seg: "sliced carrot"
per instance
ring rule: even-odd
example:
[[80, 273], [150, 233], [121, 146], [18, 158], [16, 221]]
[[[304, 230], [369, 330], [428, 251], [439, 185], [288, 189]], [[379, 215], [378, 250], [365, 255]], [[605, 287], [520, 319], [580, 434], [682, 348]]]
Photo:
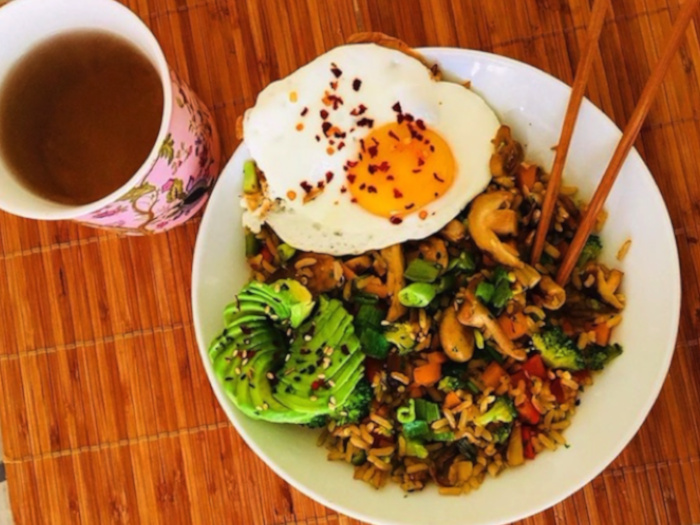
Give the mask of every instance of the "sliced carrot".
[[503, 314], [498, 319], [499, 324], [509, 339], [514, 340], [519, 338], [526, 334], [528, 329], [527, 318], [521, 311], [513, 314]]
[[594, 327], [594, 330], [596, 338], [596, 343], [599, 345], [605, 346], [609, 344], [611, 333], [611, 328], [605, 323], [600, 323]]
[[414, 384], [409, 387], [409, 397], [414, 398], [419, 398], [423, 397], [424, 393], [424, 388], [418, 385]]
[[425, 386], [429, 386], [433, 385], [439, 381], [441, 377], [441, 365], [438, 363], [429, 363], [414, 369], [414, 382], [418, 385]]
[[519, 187], [521, 191], [525, 188], [531, 190], [536, 182], [537, 168], [536, 164], [531, 165], [521, 164], [518, 168], [516, 175], [516, 180]]
[[446, 397], [444, 403], [444, 407], [451, 409], [457, 406], [462, 403], [461, 398], [454, 392], [449, 392]]
[[447, 359], [446, 355], [442, 352], [434, 352], [427, 354], [427, 359], [429, 363], [440, 364], [441, 364], [447, 361]]
[[501, 378], [507, 375], [506, 371], [495, 361], [488, 365], [482, 374], [481, 379], [482, 382], [485, 387], [497, 388], [499, 386]]
[[522, 366], [523, 370], [528, 373], [532, 377], [537, 377], [543, 380], [547, 378], [547, 372], [542, 358], [540, 354], [535, 354], [530, 357]]

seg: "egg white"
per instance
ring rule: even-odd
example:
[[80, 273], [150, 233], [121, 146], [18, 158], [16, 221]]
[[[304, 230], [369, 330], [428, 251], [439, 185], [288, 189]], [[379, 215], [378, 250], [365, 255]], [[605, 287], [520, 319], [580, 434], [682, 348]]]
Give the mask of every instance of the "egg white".
[[[461, 85], [445, 81], [435, 81], [426, 67], [417, 60], [398, 51], [372, 44], [338, 46], [281, 80], [271, 84], [260, 93], [255, 106], [246, 113], [244, 121], [245, 141], [253, 158], [268, 180], [268, 197], [277, 204], [263, 218], [285, 242], [297, 249], [335, 255], [355, 254], [429, 236], [442, 228], [488, 185], [491, 178], [489, 163], [493, 150], [492, 140], [500, 124], [496, 115], [481, 97]], [[457, 166], [453, 185], [444, 195], [423, 208], [429, 214], [422, 220], [417, 212], [407, 215], [401, 224], [392, 224], [388, 218], [375, 215], [352, 203], [350, 192], [340, 193], [346, 183], [343, 165], [358, 156], [359, 142], [370, 130], [356, 125], [358, 117], [350, 115], [350, 110], [362, 104], [368, 108], [364, 116], [372, 119], [376, 127], [396, 120], [396, 113], [392, 108], [397, 101], [403, 111], [423, 120], [428, 127], [438, 132], [450, 146]], [[330, 72], [334, 64], [342, 73], [335, 93], [344, 100], [338, 111], [329, 110], [329, 121], [344, 130], [356, 129], [344, 139], [345, 147], [330, 156], [326, 150], [328, 143], [323, 140], [321, 110], [326, 108], [321, 101], [331, 81], [336, 80]], [[313, 201], [303, 204], [302, 181], [314, 186], [333, 172], [333, 179]], [[255, 226], [257, 222], [249, 213], [244, 223]], [[352, 89], [355, 78], [361, 81], [360, 90]], [[290, 189], [298, 195], [293, 201], [287, 197]], [[295, 129], [300, 122], [304, 130]]]

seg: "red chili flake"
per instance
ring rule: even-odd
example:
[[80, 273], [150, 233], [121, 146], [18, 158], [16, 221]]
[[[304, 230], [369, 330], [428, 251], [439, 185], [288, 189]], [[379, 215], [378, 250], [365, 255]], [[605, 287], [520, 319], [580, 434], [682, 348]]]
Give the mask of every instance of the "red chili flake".
[[402, 124], [404, 120], [404, 118], [403, 114], [398, 114], [397, 117], [397, 122], [398, 124]]
[[389, 136], [393, 139], [397, 141], [399, 141], [400, 140], [398, 136], [398, 135], [395, 134], [393, 130], [390, 130], [388, 133]]
[[330, 139], [329, 142], [330, 145], [335, 145], [335, 141], [332, 139]]
[[419, 216], [421, 220], [425, 220], [426, 219], [428, 214], [426, 210], [423, 210], [419, 212]]
[[401, 191], [395, 188], [394, 187], [393, 192], [394, 198], [399, 199], [403, 197], [403, 195]]
[[359, 155], [358, 153], [358, 157], [361, 162], [363, 160], [363, 156], [361, 152]]
[[325, 136], [327, 137], [332, 125], [330, 122], [326, 121], [325, 120], [322, 124], [322, 129]]
[[302, 117], [307, 115], [309, 110], [308, 107], [304, 107], [301, 113], [301, 115]]
[[401, 217], [396, 216], [392, 216], [390, 219], [391, 224], [396, 225], [402, 224], [403, 220]]
[[330, 86], [333, 90], [337, 90], [338, 84], [338, 82], [336, 81], [332, 81], [331, 83], [330, 81]]
[[302, 181], [300, 184], [300, 185], [305, 192], [308, 193], [314, 188], [306, 181]]
[[423, 142], [425, 143], [423, 144], [430, 145], [431, 143], [429, 139], [425, 139]]
[[325, 383], [324, 381], [319, 379], [320, 380], [315, 380], [311, 385], [311, 389], [315, 391], [316, 390], [320, 389]]
[[[366, 152], [365, 145], [364, 139], [360, 139], [360, 144], [362, 152]], [[360, 154], [360, 159], [361, 161], [362, 157]]]
[[431, 152], [435, 152], [435, 146], [431, 144], [430, 146], [430, 150]]
[[330, 183], [333, 180], [334, 176], [333, 172], [329, 171], [325, 174], [326, 182]]
[[392, 175], [388, 175], [386, 178], [387, 181], [391, 181], [395, 180], [395, 177]]
[[439, 193], [438, 192], [434, 192], [434, 196], [435, 198], [439, 197]]
[[445, 180], [439, 177], [437, 173], [433, 173], [433, 177], [439, 182], [444, 183], [445, 181]]
[[408, 122], [412, 122], [414, 121], [414, 117], [411, 114], [407, 113], [403, 115], [405, 120]]
[[390, 168], [390, 166], [388, 162], [386, 161], [382, 161], [382, 162], [378, 167], [379, 170], [383, 172], [387, 172]]
[[361, 87], [362, 81], [358, 78], [357, 78], [353, 80], [353, 82], [352, 86], [354, 91], [359, 91], [360, 87]]
[[315, 138], [317, 142], [320, 142], [320, 136], [318, 135], [316, 135]]
[[338, 96], [332, 94], [328, 96], [329, 101], [331, 102], [334, 110], [337, 110], [340, 105], [343, 105], [344, 102], [342, 98]]
[[410, 210], [415, 207], [415, 203], [411, 203], [405, 206], [405, 208], [406, 210]]
[[338, 151], [342, 150], [345, 146], [345, 142], [343, 142], [341, 141], [338, 145]]
[[400, 102], [397, 101], [392, 107], [393, 111], [394, 111], [398, 113], [402, 113], [402, 110]]
[[425, 160], [423, 158], [419, 157], [417, 163], [418, 166], [420, 167], [424, 165], [425, 164]]
[[327, 110], [323, 109], [321, 111], [320, 109], [320, 114], [321, 118], [325, 120], [328, 116], [329, 114]]
[[372, 128], [374, 124], [374, 120], [364, 117], [363, 118], [357, 121], [357, 125], [361, 127], [367, 127]]
[[378, 147], [375, 145], [368, 147], [368, 152], [371, 158], [373, 158], [377, 156], [378, 154]]
[[367, 188], [368, 193], [372, 194], [373, 193], [377, 194], [377, 189], [375, 186], [371, 185], [370, 184]]
[[354, 183], [356, 179], [356, 175], [354, 174], [348, 174], [347, 177], [346, 177], [349, 183], [352, 184]]
[[336, 78], [339, 78], [342, 74], [342, 70], [340, 70], [336, 64], [331, 64], [332, 68], [331, 67], [331, 71]]
[[325, 182], [323, 181], [319, 181], [317, 184], [318, 189], [324, 189], [325, 185]]
[[423, 138], [424, 138], [422, 134], [416, 133], [415, 134], [414, 139], [420, 142], [422, 142]]
[[342, 186], [340, 191], [341, 193], [345, 193], [347, 192], [347, 188], [344, 186]]
[[421, 173], [422, 171], [419, 167], [418, 169], [414, 169], [413, 168], [412, 173], [417, 174], [417, 173]]
[[423, 120], [421, 119], [417, 119], [415, 123], [416, 123], [416, 125], [420, 130], [424, 131], [426, 130], [426, 126]]
[[368, 167], [368, 172], [372, 175], [374, 175], [375, 174], [377, 170], [377, 166], [373, 164], [369, 164]]
[[365, 190], [366, 188], [366, 184], [364, 183], [362, 183], [359, 188], [361, 190]]
[[348, 167], [352, 168], [357, 166], [358, 162], [356, 161], [348, 161], [347, 164]]
[[365, 113], [367, 109], [367, 108], [364, 104], [360, 104], [358, 107], [351, 110], [350, 114], [353, 116], [359, 116]]
[[351, 201], [353, 203], [357, 203], [357, 198], [352, 198]]

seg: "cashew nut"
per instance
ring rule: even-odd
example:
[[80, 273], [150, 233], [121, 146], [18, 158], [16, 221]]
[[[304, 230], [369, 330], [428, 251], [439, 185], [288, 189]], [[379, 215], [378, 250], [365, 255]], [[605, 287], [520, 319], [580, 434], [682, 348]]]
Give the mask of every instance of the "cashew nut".
[[465, 362], [471, 359], [474, 351], [475, 341], [473, 330], [469, 329], [461, 324], [458, 320], [456, 311], [450, 306], [445, 311], [441, 320], [439, 330], [440, 343], [446, 356], [453, 361], [460, 362]]
[[550, 310], [557, 310], [563, 306], [566, 301], [566, 291], [549, 276], [545, 275], [542, 278], [539, 284], [540, 288], [545, 294], [543, 305], [546, 308]]
[[624, 305], [615, 294], [620, 285], [624, 274], [620, 271], [616, 269], [612, 270], [606, 279], [604, 271], [599, 267], [597, 270], [597, 288], [603, 301], [619, 310], [623, 309]]
[[481, 195], [474, 200], [468, 217], [469, 229], [472, 238], [480, 249], [489, 253], [500, 263], [515, 268], [523, 268], [524, 264], [519, 258], [516, 251], [502, 242], [497, 235], [515, 234], [517, 230], [517, 216], [515, 211], [503, 207], [510, 204], [514, 197], [512, 193], [505, 191], [498, 191]]

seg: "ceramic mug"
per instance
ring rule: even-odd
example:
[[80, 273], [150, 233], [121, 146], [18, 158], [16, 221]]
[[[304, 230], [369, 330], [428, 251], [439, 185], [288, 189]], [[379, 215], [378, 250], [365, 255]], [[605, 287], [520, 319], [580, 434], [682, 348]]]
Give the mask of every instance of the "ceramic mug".
[[86, 205], [72, 206], [50, 201], [32, 192], [18, 181], [0, 157], [0, 208], [19, 216], [43, 220], [71, 219], [87, 225], [138, 235], [162, 232], [179, 225], [191, 218], [207, 201], [214, 182], [219, 173], [220, 143], [212, 114], [184, 82], [170, 69], [155, 37], [137, 16], [125, 7], [112, 0], [15, 0], [0, 9], [0, 90], [8, 71], [35, 45], [59, 33], [84, 30], [103, 30], [127, 39], [148, 57], [160, 75], [164, 92], [164, 109], [157, 139], [147, 159], [136, 173], [119, 189], [97, 201]]

